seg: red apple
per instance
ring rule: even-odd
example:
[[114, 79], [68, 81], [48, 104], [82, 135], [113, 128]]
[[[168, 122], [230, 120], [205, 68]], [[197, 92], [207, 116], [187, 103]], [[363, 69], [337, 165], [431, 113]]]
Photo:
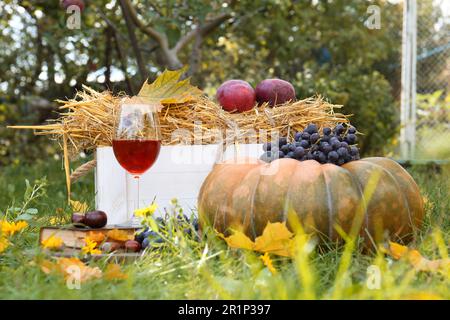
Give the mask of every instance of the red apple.
[[61, 4], [65, 10], [66, 9], [69, 7], [74, 5], [79, 7], [80, 11], [83, 11], [85, 7], [85, 4], [83, 0], [62, 0], [61, 3]]
[[247, 82], [242, 80], [229, 80], [225, 82], [218, 88], [216, 96], [219, 103], [223, 109], [230, 112], [235, 111], [242, 112], [247, 111], [253, 108], [255, 104], [255, 92], [251, 85]]
[[275, 105], [284, 103], [291, 100], [295, 100], [295, 90], [291, 83], [280, 79], [265, 79], [258, 84], [255, 90], [258, 103], [268, 102], [270, 106], [275, 106]]

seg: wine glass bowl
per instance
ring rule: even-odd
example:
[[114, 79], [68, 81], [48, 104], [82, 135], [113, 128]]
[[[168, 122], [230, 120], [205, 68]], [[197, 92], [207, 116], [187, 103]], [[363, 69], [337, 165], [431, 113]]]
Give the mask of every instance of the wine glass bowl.
[[137, 180], [137, 201], [135, 205], [135, 209], [139, 209], [139, 177], [149, 169], [150, 169], [157, 159], [159, 155], [161, 144], [161, 139], [159, 122], [158, 117], [158, 106], [154, 105], [148, 104], [135, 97], [133, 98], [127, 98], [121, 101], [118, 120], [116, 125], [114, 137], [112, 143], [114, 155], [119, 164], [130, 174]]

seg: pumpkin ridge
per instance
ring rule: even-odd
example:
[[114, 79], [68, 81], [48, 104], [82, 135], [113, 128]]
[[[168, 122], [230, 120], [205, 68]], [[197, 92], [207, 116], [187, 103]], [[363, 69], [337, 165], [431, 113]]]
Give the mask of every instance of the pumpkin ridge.
[[[387, 159], [393, 163], [395, 168], [401, 170], [402, 173], [404, 173], [404, 179], [406, 178], [409, 183], [409, 187], [411, 187], [414, 193], [421, 194], [420, 189], [417, 184], [411, 176], [401, 165], [391, 159]], [[409, 199], [406, 193], [402, 193], [405, 200], [407, 204], [408, 208], [409, 217], [412, 231], [418, 226], [413, 222], [416, 220], [420, 220], [420, 224], [423, 224], [424, 213], [422, 209], [420, 217], [415, 217], [417, 216], [412, 217], [411, 214], [412, 214], [411, 207], [409, 203]], [[367, 160], [365, 161], [377, 164], [380, 162], [386, 161], [386, 158], [380, 157], [371, 157], [360, 160]], [[419, 208], [423, 208], [424, 204], [421, 196], [416, 198], [419, 200]], [[396, 182], [400, 185], [400, 182], [395, 178]]]
[[291, 188], [293, 178], [295, 177], [298, 169], [303, 167], [303, 162], [301, 162], [299, 161], [293, 173], [290, 177], [287, 190], [286, 189], [285, 203], [283, 207], [283, 217], [282, 221], [286, 221], [288, 220], [289, 206], [290, 202], [291, 202], [289, 197], [291, 193], [290, 192], [292, 188], [292, 186]]
[[[408, 202], [406, 198], [404, 193], [403, 193], [400, 185], [395, 176], [388, 170], [381, 165], [371, 161], [367, 161], [367, 159], [363, 160], [362, 161], [362, 162], [369, 163], [374, 166], [378, 168], [381, 168], [394, 182], [396, 187], [397, 187], [402, 198], [406, 209], [407, 209], [408, 220], [409, 220], [411, 226], [413, 226], [413, 223], [411, 215], [411, 210]], [[395, 234], [400, 233], [401, 229], [402, 231], [404, 227], [403, 224], [400, 228]], [[412, 227], [411, 230], [412, 232]]]
[[331, 194], [328, 183], [330, 182], [330, 180], [323, 166], [320, 166], [321, 170], [321, 173], [324, 179], [325, 187], [327, 196], [328, 216], [329, 223], [328, 230], [328, 236], [330, 240], [332, 239], [333, 229], [334, 208], [332, 204], [332, 199]]
[[263, 164], [251, 170], [244, 176], [242, 180], [243, 180], [254, 170], [258, 170], [257, 181], [253, 190], [251, 193], [251, 197], [250, 206], [251, 210], [250, 211], [250, 225], [253, 238], [257, 238], [255, 227], [255, 218], [254, 201], [257, 190], [261, 180], [261, 170], [265, 169], [263, 167], [267, 167], [271, 164]]
[[[343, 167], [340, 168], [342, 168], [347, 171], [347, 172], [357, 187], [357, 189], [359, 193], [359, 198], [364, 209], [364, 220], [365, 226], [361, 226], [362, 230], [364, 230], [363, 233], [365, 232], [370, 238], [369, 220], [368, 207], [368, 203], [367, 203], [365, 198], [364, 197], [364, 191], [362, 183], [356, 177], [351, 171]], [[360, 161], [362, 160], [357, 160]]]

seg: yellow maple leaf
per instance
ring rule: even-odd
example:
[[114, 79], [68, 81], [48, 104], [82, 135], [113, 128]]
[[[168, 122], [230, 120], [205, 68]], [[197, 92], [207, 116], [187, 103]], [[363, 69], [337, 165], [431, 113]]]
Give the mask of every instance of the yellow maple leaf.
[[254, 246], [254, 245], [253, 241], [240, 231], [235, 230], [231, 230], [233, 234], [226, 238], [223, 234], [219, 233], [219, 237], [220, 237], [225, 240], [225, 241], [229, 247], [234, 248], [238, 248], [250, 250], [253, 250]]
[[82, 252], [85, 254], [97, 255], [102, 253], [101, 250], [97, 249], [98, 243], [88, 238], [85, 239], [86, 244], [83, 248], [82, 246]]
[[187, 69], [187, 65], [181, 69], [172, 71], [166, 70], [160, 75], [159, 75], [154, 82], [149, 85], [147, 80], [143, 85], [138, 94], [139, 97], [151, 104], [179, 104], [194, 101], [200, 97], [203, 93], [200, 89], [191, 85], [189, 78], [180, 81], [180, 78]]
[[294, 234], [287, 229], [286, 222], [278, 222], [272, 223], [268, 222], [261, 236], [257, 237], [254, 242], [243, 233], [240, 231], [232, 230], [233, 235], [226, 237], [221, 234], [218, 235], [223, 238], [230, 247], [235, 248], [239, 248], [256, 251], [264, 253], [270, 253], [282, 256], [291, 257], [293, 254], [294, 242], [293, 238]]
[[109, 264], [108, 264], [105, 270], [103, 275], [104, 279], [109, 280], [124, 280], [128, 278], [128, 275], [122, 272], [119, 264], [111, 263]]
[[450, 259], [442, 259], [430, 260], [422, 256], [418, 250], [409, 248], [400, 244], [393, 242], [389, 242], [389, 249], [387, 253], [397, 260], [402, 259], [406, 259], [416, 270], [421, 271], [436, 272], [440, 272], [446, 274], [450, 271]]
[[97, 267], [92, 267], [88, 266], [81, 261], [77, 258], [59, 258], [54, 262], [47, 260], [42, 261], [40, 264], [41, 269], [44, 273], [49, 274], [54, 272], [63, 275], [66, 280], [69, 277], [73, 278], [78, 276], [78, 280], [82, 283], [92, 279], [98, 278], [102, 278], [102, 271]]
[[122, 230], [115, 229], [108, 231], [106, 235], [108, 239], [122, 242], [133, 239], [133, 236], [128, 234], [124, 231]]
[[105, 239], [106, 237], [104, 233], [102, 232], [89, 231], [87, 236], [86, 237], [85, 241], [89, 241], [88, 240], [96, 242], [98, 244], [102, 243]]
[[292, 256], [293, 240], [294, 234], [288, 230], [285, 222], [281, 223], [278, 222], [274, 223], [268, 223], [265, 228], [262, 235], [255, 239], [255, 246], [253, 250], [263, 252], [268, 252], [282, 256]]
[[267, 251], [264, 255], [260, 256], [260, 258], [263, 262], [264, 264], [272, 274], [276, 274], [277, 272], [276, 268], [273, 265], [273, 263], [268, 252]]
[[48, 238], [42, 241], [41, 243], [43, 247], [43, 248], [51, 250], [58, 250], [62, 248], [64, 244], [63, 240], [59, 237], [53, 235]]
[[85, 202], [81, 202], [73, 200], [69, 200], [69, 203], [73, 211], [74, 212], [81, 213], [85, 213], [87, 212], [89, 207], [87, 203]]

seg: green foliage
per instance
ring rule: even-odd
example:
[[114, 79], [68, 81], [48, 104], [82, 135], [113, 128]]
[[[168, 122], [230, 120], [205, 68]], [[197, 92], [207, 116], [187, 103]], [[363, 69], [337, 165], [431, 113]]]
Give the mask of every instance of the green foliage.
[[[354, 114], [353, 121], [364, 134], [361, 141], [365, 155], [379, 153], [397, 131], [399, 107], [395, 102], [399, 100], [402, 4], [383, 0], [319, 1], [287, 1], [283, 0], [231, 1], [225, 6], [222, 1], [135, 0], [130, 1], [144, 25], [152, 27], [164, 35], [170, 48], [193, 29], [219, 14], [230, 14], [231, 18], [206, 34], [198, 44], [193, 40], [177, 54], [183, 64], [196, 64], [197, 68], [192, 68], [193, 83], [205, 89], [212, 97], [222, 81], [232, 78], [244, 79], [255, 85], [264, 78], [277, 77], [292, 81], [300, 98], [320, 93], [332, 102], [346, 104], [342, 112]], [[83, 83], [100, 90], [108, 88], [117, 93], [121, 91], [136, 92], [146, 77], [153, 78], [168, 65], [159, 42], [135, 25], [128, 29], [120, 2], [107, 0], [89, 1], [81, 16], [82, 27], [71, 31], [66, 25], [68, 15], [56, 1], [26, 1], [10, 0], [0, 2], [0, 23], [3, 31], [0, 35], [0, 72], [3, 76], [0, 82], [0, 119], [8, 124], [37, 124], [54, 115], [52, 101], [57, 98], [72, 97]], [[33, 161], [36, 154], [46, 157], [55, 153], [45, 142], [46, 138], [34, 139], [28, 132], [13, 132], [0, 127], [0, 152], [3, 164], [21, 161]], [[431, 37], [426, 31], [434, 30], [433, 25], [441, 14], [440, 9], [431, 0], [419, 1], [419, 47], [430, 47], [443, 44], [448, 30], [448, 23]], [[381, 29], [370, 30], [363, 23], [368, 17], [367, 8], [371, 5], [379, 5], [381, 14]], [[44, 110], [30, 104], [37, 97], [45, 99], [49, 106]], [[427, 71], [427, 78], [441, 80], [446, 75]], [[417, 67], [421, 70], [430, 70], [430, 61], [426, 59]], [[143, 67], [139, 67], [139, 55]], [[130, 35], [135, 34], [136, 41]]]

